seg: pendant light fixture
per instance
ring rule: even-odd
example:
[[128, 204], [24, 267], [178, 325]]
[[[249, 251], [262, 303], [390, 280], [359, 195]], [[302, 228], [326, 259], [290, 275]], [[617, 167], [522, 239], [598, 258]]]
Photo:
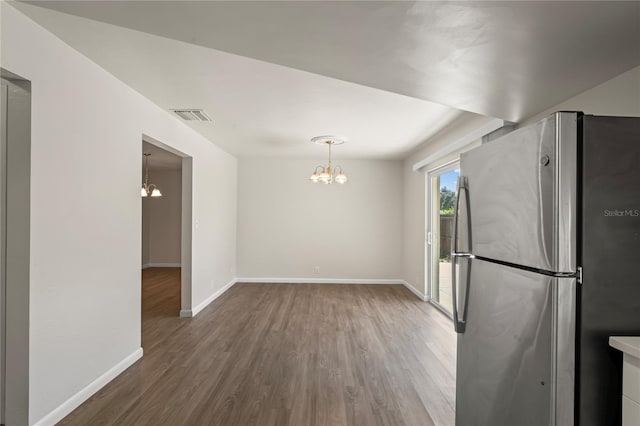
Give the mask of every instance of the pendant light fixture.
[[346, 143], [347, 139], [343, 137], [330, 135], [320, 136], [312, 138], [310, 141], [320, 145], [328, 145], [329, 153], [328, 165], [321, 166], [317, 166], [314, 172], [309, 179], [314, 183], [321, 182], [325, 184], [332, 184], [334, 181], [339, 184], [343, 184], [347, 182], [348, 178], [344, 173], [341, 166], [332, 167], [332, 146]]
[[148, 159], [151, 154], [149, 153], [144, 153], [145, 159], [145, 178], [141, 190], [141, 197], [161, 197], [162, 195], [160, 191], [155, 184], [148, 184]]

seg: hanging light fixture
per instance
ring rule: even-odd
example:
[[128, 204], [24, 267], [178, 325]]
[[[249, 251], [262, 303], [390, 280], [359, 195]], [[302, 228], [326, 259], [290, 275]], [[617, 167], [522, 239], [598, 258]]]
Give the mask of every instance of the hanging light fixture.
[[155, 184], [148, 184], [148, 159], [151, 154], [149, 153], [144, 153], [145, 159], [145, 178], [141, 190], [141, 197], [161, 197], [162, 195], [160, 191]]
[[321, 182], [325, 184], [332, 184], [334, 181], [339, 184], [343, 184], [347, 182], [348, 178], [344, 173], [341, 166], [332, 167], [332, 145], [340, 145], [346, 143], [347, 139], [343, 137], [327, 135], [328, 136], [320, 136], [312, 138], [311, 141], [320, 145], [328, 145], [329, 151], [329, 156], [328, 165], [321, 166], [317, 166], [314, 172], [309, 179], [314, 183]]

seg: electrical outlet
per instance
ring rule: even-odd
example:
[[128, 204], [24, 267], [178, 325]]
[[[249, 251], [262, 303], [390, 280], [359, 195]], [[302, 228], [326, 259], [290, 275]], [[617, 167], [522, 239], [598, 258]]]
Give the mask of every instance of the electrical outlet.
[[315, 266], [314, 269], [314, 274], [320, 274], [320, 268], [319, 266]]

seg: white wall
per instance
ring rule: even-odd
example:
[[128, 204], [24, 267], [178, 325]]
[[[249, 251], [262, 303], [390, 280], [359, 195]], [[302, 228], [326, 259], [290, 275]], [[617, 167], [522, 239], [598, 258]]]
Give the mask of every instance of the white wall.
[[33, 22], [2, 1], [2, 67], [32, 82], [31, 229], [29, 395], [29, 424], [38, 421], [108, 370], [140, 349], [140, 267], [141, 261], [140, 142], [143, 134], [170, 145], [193, 158], [193, 219], [199, 221], [198, 229], [194, 229], [192, 244], [192, 304], [197, 305], [235, 277], [236, 229], [236, 160]]
[[142, 262], [143, 267], [147, 266], [175, 264], [181, 264], [181, 221], [182, 207], [181, 200], [182, 186], [180, 170], [149, 170], [149, 182], [156, 185], [162, 191], [163, 197], [150, 197], [142, 198], [143, 219]]
[[[425, 234], [426, 230], [425, 213], [425, 172], [412, 172], [412, 165], [437, 152], [448, 144], [453, 143], [488, 121], [488, 117], [477, 116], [473, 120], [453, 125], [436, 136], [424, 147], [419, 149], [406, 159], [403, 166], [405, 187], [404, 204], [404, 247], [403, 278], [423, 294], [427, 294], [425, 278]], [[588, 114], [634, 116], [640, 116], [640, 66], [574, 97], [524, 120], [521, 125], [532, 123], [556, 111], [565, 110], [578, 110]], [[426, 170], [455, 158], [458, 154], [452, 154], [433, 162]], [[478, 145], [481, 141], [477, 140], [466, 147], [462, 151]]]
[[536, 121], [556, 111], [582, 111], [586, 114], [618, 116], [640, 116], [640, 66], [628, 71], [612, 79], [567, 100], [557, 105], [532, 116], [523, 121], [522, 126]]
[[[238, 209], [238, 277], [294, 278], [400, 279], [402, 247], [402, 163], [398, 161], [338, 160], [338, 164], [344, 166], [349, 182], [344, 185], [313, 184], [307, 179], [321, 161], [287, 159], [241, 158], [239, 162], [238, 184], [239, 188]], [[320, 266], [320, 274], [314, 274], [315, 266]]]

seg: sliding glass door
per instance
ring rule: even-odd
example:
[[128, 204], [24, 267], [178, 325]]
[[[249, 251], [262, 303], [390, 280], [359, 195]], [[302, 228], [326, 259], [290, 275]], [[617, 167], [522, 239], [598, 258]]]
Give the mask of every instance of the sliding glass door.
[[426, 271], [429, 284], [429, 293], [432, 303], [450, 315], [452, 311], [451, 250], [451, 243], [453, 227], [453, 217], [456, 193], [456, 185], [459, 174], [459, 160], [430, 171], [427, 176], [427, 195], [428, 199], [427, 230]]

